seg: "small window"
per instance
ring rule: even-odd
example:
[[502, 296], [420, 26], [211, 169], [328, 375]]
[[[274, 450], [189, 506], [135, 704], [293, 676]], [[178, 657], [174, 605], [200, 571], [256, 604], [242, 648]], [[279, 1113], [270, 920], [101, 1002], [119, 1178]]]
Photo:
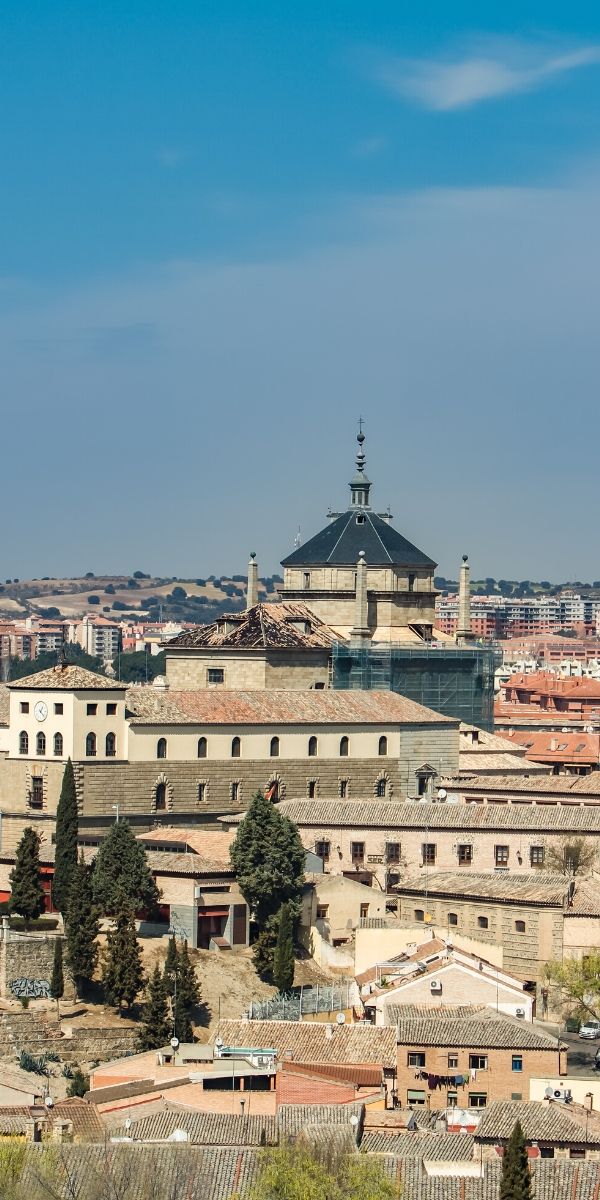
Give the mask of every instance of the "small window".
[[515, 931], [519, 933], [526, 933], [526, 926], [525, 921], [521, 920], [515, 920]]
[[351, 857], [354, 862], [361, 862], [364, 860], [365, 848], [365, 842], [351, 842]]
[[522, 1093], [511, 1093], [511, 1100], [514, 1101], [522, 1101]]
[[488, 1064], [488, 1060], [487, 1055], [484, 1055], [476, 1053], [471, 1053], [469, 1056], [469, 1070], [487, 1070]]
[[317, 841], [315, 844], [315, 854], [324, 861], [328, 861], [330, 856], [330, 841]]
[[36, 754], [42, 756], [46, 754], [46, 738], [44, 732], [38, 732], [36, 739]]
[[26, 731], [21, 731], [19, 735], [19, 754], [24, 755], [28, 754], [28, 741], [29, 743], [28, 735]]
[[43, 778], [39, 777], [33, 776], [30, 797], [30, 806], [32, 809], [41, 810], [43, 807]]
[[30, 707], [29, 702], [20, 701], [20, 712], [23, 714], [28, 714]]
[[530, 846], [530, 865], [538, 867], [544, 865], [545, 857], [545, 850], [543, 846]]
[[116, 757], [116, 735], [110, 731], [106, 736], [105, 743], [105, 753], [106, 757]]
[[224, 682], [224, 669], [220, 668], [208, 668], [207, 673], [207, 682], [209, 686], [222, 685]]
[[305, 590], [310, 588], [310, 572], [307, 571], [303, 573], [303, 586]]
[[436, 860], [436, 844], [430, 843], [424, 843], [422, 846], [422, 860], [423, 864], [434, 865]]
[[198, 739], [197, 748], [197, 758], [207, 758], [207, 738], [203, 736]]
[[415, 578], [416, 578], [415, 573], [408, 573], [408, 591], [411, 592], [414, 590]]
[[167, 759], [167, 742], [166, 738], [162, 737], [157, 740], [157, 751], [156, 753], [157, 759]]
[[586, 1157], [586, 1152], [585, 1147], [576, 1147], [572, 1146], [569, 1150], [569, 1158], [573, 1160], [584, 1160]]
[[115, 716], [117, 713], [117, 704], [113, 702], [107, 703], [106, 708], [106, 715], [111, 716]]
[[54, 705], [54, 715], [63, 715], [64, 709], [63, 702], [56, 702]]
[[458, 1106], [458, 1093], [455, 1091], [447, 1091], [447, 1108], [453, 1108]]
[[410, 1067], [414, 1067], [421, 1068], [425, 1067], [426, 1060], [426, 1056], [425, 1052], [408, 1052], [407, 1059], [407, 1065]]
[[496, 866], [503, 866], [508, 864], [509, 858], [509, 845], [496, 845], [494, 849], [495, 859]]
[[471, 844], [460, 844], [458, 847], [458, 861], [459, 865], [471, 865], [473, 856], [473, 848]]
[[447, 922], [448, 926], [456, 927], [458, 924], [458, 914], [454, 912], [448, 912], [447, 917]]
[[96, 716], [98, 707], [97, 703], [87, 703], [86, 710], [87, 716]]
[[86, 757], [92, 757], [96, 756], [96, 737], [95, 733], [90, 732], [86, 737], [86, 741], [85, 745], [86, 749]]
[[377, 798], [385, 798], [387, 793], [387, 780], [383, 778], [378, 780], [377, 779], [375, 793]]
[[447, 1057], [447, 1063], [448, 1069], [458, 1069], [458, 1054], [454, 1053], [449, 1053]]
[[317, 781], [313, 779], [308, 781], [307, 790], [308, 798], [315, 798], [317, 793]]
[[554, 1147], [544, 1146], [540, 1146], [540, 1158], [547, 1159], [554, 1159]]
[[418, 796], [423, 796], [427, 794], [429, 790], [430, 782], [433, 776], [429, 773], [417, 773], [417, 792]]
[[280, 749], [280, 740], [278, 736], [272, 736], [270, 743], [270, 757], [279, 757]]
[[387, 862], [396, 863], [400, 862], [400, 851], [401, 847], [399, 842], [386, 842], [385, 854]]
[[469, 1094], [469, 1107], [474, 1108], [483, 1108], [487, 1106], [487, 1094], [485, 1093], [473, 1092]]
[[383, 734], [379, 739], [378, 748], [378, 752], [379, 756], [387, 756], [388, 746], [387, 741], [387, 737]]
[[239, 800], [240, 792], [240, 783], [236, 781], [231, 783], [230, 794], [231, 792], [231, 801], [236, 804]]
[[161, 782], [156, 786], [155, 801], [155, 805], [156, 811], [162, 811], [166, 810], [167, 804], [167, 791], [165, 782]]
[[360, 919], [364, 920], [368, 919], [369, 913], [369, 903], [362, 903], [360, 906]]
[[206, 798], [206, 783], [202, 782], [198, 784], [198, 802], [201, 803], [205, 802]]
[[308, 747], [308, 757], [316, 757], [318, 750], [318, 741], [317, 736], [313, 735], [309, 738]]
[[489, 920], [487, 916], [478, 916], [477, 920], [477, 924], [480, 929], [489, 929]]
[[414, 909], [414, 918], [416, 922], [424, 922], [424, 910], [418, 909]]
[[341, 737], [339, 747], [339, 755], [342, 757], [347, 757], [349, 752], [349, 738], [345, 735]]
[[329, 905], [327, 904], [321, 904], [317, 906], [316, 919], [324, 921], [328, 919]]
[[348, 779], [344, 778], [339, 780], [339, 794], [340, 798], [346, 798], [348, 794]]
[[512, 1056], [512, 1071], [521, 1072], [523, 1069], [523, 1060], [522, 1055], [516, 1054]]
[[239, 736], [235, 736], [232, 740], [231, 745], [231, 757], [236, 758], [241, 757], [241, 740]]
[[425, 1106], [426, 1102], [426, 1095], [425, 1090], [417, 1089], [407, 1089], [407, 1107], [421, 1106]]
[[53, 749], [54, 755], [60, 757], [63, 753], [63, 735], [60, 733], [55, 733], [53, 741]]

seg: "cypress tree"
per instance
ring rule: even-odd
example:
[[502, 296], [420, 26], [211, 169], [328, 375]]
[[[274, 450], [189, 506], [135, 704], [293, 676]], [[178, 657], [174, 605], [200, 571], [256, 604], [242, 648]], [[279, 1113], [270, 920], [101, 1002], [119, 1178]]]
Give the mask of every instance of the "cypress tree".
[[173, 1024], [174, 1034], [178, 1039], [180, 1043], [188, 1043], [193, 1041], [193, 1028], [189, 1009], [185, 1005], [184, 1001], [177, 992], [173, 1002]]
[[291, 906], [287, 903], [282, 906], [280, 911], [276, 944], [273, 957], [273, 981], [280, 993], [288, 993], [293, 985], [295, 963], [294, 958], [293, 940], [294, 924]]
[[64, 993], [63, 951], [62, 938], [58, 937], [55, 939], [53, 965], [50, 983], [50, 995], [57, 1003], [58, 1014], [60, 1015], [60, 1000]]
[[187, 941], [179, 948], [174, 937], [170, 939], [163, 977], [168, 994], [171, 998], [171, 1004], [174, 1034], [181, 1042], [189, 1042], [193, 1040], [192, 1016], [195, 1008], [201, 1003], [201, 992], [193, 964], [190, 958]]
[[178, 994], [181, 998], [187, 1010], [191, 1013], [196, 1006], [200, 1003], [201, 993], [195, 970], [189, 956], [187, 939], [185, 940], [179, 952], [178, 975]]
[[518, 1120], [514, 1127], [503, 1157], [502, 1172], [500, 1186], [500, 1200], [531, 1200], [531, 1182], [525, 1140], [520, 1122]]
[[93, 977], [98, 957], [98, 946], [97, 941], [99, 926], [96, 908], [93, 901], [91, 877], [91, 870], [86, 864], [82, 850], [81, 855], [74, 872], [69, 897], [65, 926], [66, 940], [66, 959], [75, 983], [77, 994], [81, 995]]
[[124, 1003], [130, 1008], [144, 983], [140, 949], [137, 941], [134, 914], [132, 909], [125, 899], [121, 899], [116, 917], [115, 929], [108, 933], [106, 954], [103, 971], [103, 982], [107, 1001], [120, 1009]]
[[159, 893], [149, 868], [143, 843], [137, 841], [128, 823], [122, 820], [113, 824], [107, 837], [100, 847], [94, 864], [93, 881], [94, 898], [103, 915], [116, 915], [124, 899], [134, 911], [151, 908], [156, 904], [159, 898]]
[[45, 897], [40, 878], [40, 863], [39, 858], [40, 838], [38, 833], [29, 826], [24, 831], [17, 848], [15, 865], [10, 874], [11, 894], [9, 905], [10, 913], [17, 913], [23, 917], [27, 928], [31, 919], [37, 919], [44, 910]]
[[149, 982], [146, 1002], [143, 1014], [143, 1024], [140, 1031], [139, 1044], [141, 1050], [150, 1050], [159, 1048], [167, 1044], [171, 1035], [171, 1027], [168, 1016], [168, 998], [164, 978], [157, 963], [155, 967]]
[[175, 990], [175, 981], [177, 976], [179, 959], [176, 940], [173, 934], [169, 940], [167, 955], [164, 966], [164, 980], [167, 993], [169, 997], [173, 997]]
[[53, 882], [53, 896], [55, 905], [64, 916], [67, 910], [69, 891], [77, 863], [78, 811], [74, 772], [70, 757], [65, 767], [56, 818], [56, 837], [55, 870]]

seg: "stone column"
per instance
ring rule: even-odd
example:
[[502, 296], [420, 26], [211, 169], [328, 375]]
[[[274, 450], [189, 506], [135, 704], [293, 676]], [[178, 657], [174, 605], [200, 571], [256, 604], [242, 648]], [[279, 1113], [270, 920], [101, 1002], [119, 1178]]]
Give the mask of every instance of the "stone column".
[[258, 568], [256, 560], [256, 554], [252, 551], [248, 566], [248, 579], [247, 588], [246, 611], [254, 607], [258, 602]]
[[463, 643], [474, 640], [471, 628], [470, 587], [470, 571], [467, 555], [463, 555], [460, 571], [459, 590], [459, 604], [458, 623], [456, 633], [456, 642]]
[[354, 618], [354, 625], [351, 631], [352, 640], [365, 641], [370, 639], [371, 634], [369, 629], [368, 620], [367, 566], [364, 551], [360, 551], [356, 571], [355, 609]]

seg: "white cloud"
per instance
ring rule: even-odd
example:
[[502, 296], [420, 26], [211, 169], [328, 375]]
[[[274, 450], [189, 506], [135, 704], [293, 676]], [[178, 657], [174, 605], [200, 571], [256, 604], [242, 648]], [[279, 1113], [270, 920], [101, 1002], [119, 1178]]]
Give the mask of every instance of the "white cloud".
[[389, 57], [376, 63], [374, 77], [391, 92], [431, 110], [448, 111], [469, 107], [479, 102], [511, 94], [533, 90], [565, 73], [600, 62], [600, 46], [591, 45], [568, 52], [549, 55], [547, 47], [527, 46], [502, 39], [490, 39], [457, 59], [412, 59]]
[[352, 146], [352, 153], [353, 157], [362, 158], [371, 158], [383, 153], [388, 146], [388, 139], [384, 136], [378, 134], [373, 136], [360, 139]]

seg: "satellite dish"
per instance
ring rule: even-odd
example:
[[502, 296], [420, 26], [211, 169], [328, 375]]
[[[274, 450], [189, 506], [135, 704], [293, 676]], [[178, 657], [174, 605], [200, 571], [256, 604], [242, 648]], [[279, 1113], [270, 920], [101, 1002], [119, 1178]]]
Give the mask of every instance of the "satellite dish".
[[553, 1090], [550, 1086], [545, 1089], [544, 1095], [546, 1099], [551, 1099], [553, 1096]]
[[336, 1021], [338, 1025], [342, 1025], [345, 1024], [346, 1018], [344, 1012], [339, 1012], [336, 1017]]
[[186, 1129], [176, 1128], [169, 1137], [168, 1140], [171, 1142], [189, 1142], [189, 1135]]
[[446, 789], [442, 787], [438, 788], [437, 796], [438, 800], [442, 801], [446, 799], [447, 793]]

